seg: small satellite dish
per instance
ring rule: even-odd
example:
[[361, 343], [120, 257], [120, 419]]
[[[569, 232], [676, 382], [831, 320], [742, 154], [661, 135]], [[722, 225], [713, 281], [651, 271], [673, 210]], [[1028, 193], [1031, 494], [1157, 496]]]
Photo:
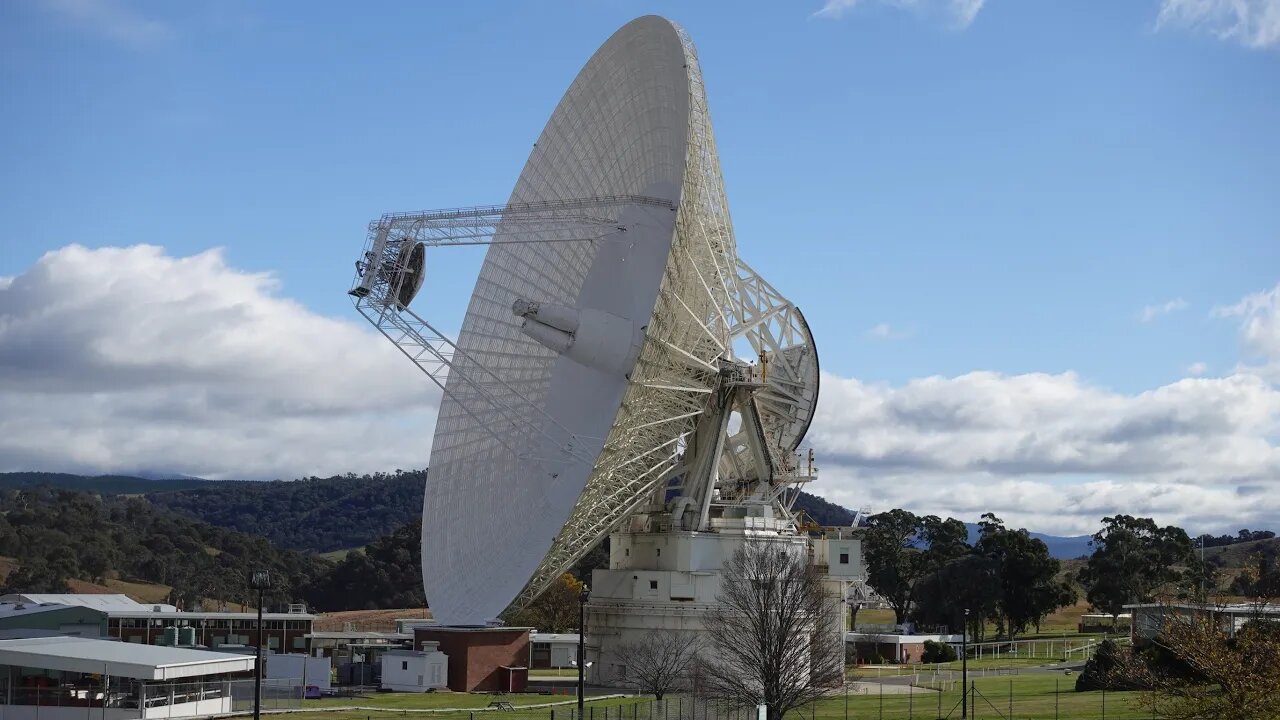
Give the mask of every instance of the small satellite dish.
[[[443, 389], [424, 500], [422, 560], [426, 597], [441, 624], [466, 625], [493, 621], [508, 605], [528, 603], [610, 532], [639, 517], [662, 528], [698, 531], [734, 522], [761, 532], [784, 530], [798, 543], [790, 510], [799, 486], [817, 472], [795, 452], [813, 417], [818, 389], [818, 359], [813, 339], [800, 311], [738, 257], [697, 57], [686, 32], [664, 18], [649, 16], [629, 22], [600, 47], [572, 83], [541, 133], [506, 204], [387, 215], [372, 223], [352, 293], [358, 310]], [[456, 341], [408, 307], [422, 282], [426, 250], [475, 243], [489, 246]]]

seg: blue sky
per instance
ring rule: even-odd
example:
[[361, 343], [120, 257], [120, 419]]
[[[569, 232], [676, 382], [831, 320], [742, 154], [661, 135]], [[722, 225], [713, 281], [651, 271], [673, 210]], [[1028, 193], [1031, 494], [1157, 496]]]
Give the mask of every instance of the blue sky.
[[[504, 201], [542, 125], [578, 69], [611, 32], [634, 16], [657, 12], [685, 25], [699, 48], [741, 255], [804, 310], [818, 338], [824, 371], [891, 394], [929, 377], [1061, 375], [1101, 396], [1132, 400], [1192, 377], [1241, 378], [1240, 365], [1273, 362], [1248, 323], [1274, 321], [1269, 308], [1222, 312], [1280, 281], [1280, 1], [1152, 0], [1029, 3], [1004, 0], [863, 0], [710, 3], [628, 2], [380, 3], [359, 11], [340, 3], [134, 2], [123, 0], [19, 0], [0, 6], [0, 276], [26, 278], [47, 254], [74, 243], [93, 249], [150, 244], [164, 248], [157, 263], [221, 248], [222, 272], [272, 274], [262, 294], [295, 304], [303, 315], [353, 320], [345, 292], [367, 221], [384, 212]], [[1212, 470], [1233, 488], [1276, 481], [1274, 376], [1258, 371], [1266, 410], [1244, 435], [1262, 445], [1256, 466]], [[900, 502], [866, 474], [866, 454], [827, 440], [846, 470], [831, 495], [851, 504]], [[104, 449], [71, 462], [25, 446], [0, 447], [0, 460], [50, 469], [123, 469], [146, 460], [115, 455]], [[427, 278], [440, 318], [460, 317], [471, 279], [444, 266]], [[1125, 473], [1055, 465], [1007, 479], [1062, 487], [1098, 480], [1123, 484]], [[287, 468], [252, 464], [224, 469], [227, 474], [287, 473]], [[939, 497], [926, 507], [970, 512]], [[291, 474], [352, 469], [328, 463]], [[1143, 482], [1185, 483], [1151, 471]]]

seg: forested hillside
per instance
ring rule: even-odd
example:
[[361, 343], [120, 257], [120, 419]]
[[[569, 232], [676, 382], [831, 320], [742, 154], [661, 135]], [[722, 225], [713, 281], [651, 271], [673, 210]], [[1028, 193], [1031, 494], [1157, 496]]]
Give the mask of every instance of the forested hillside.
[[3, 592], [65, 592], [67, 578], [102, 582], [107, 577], [156, 583], [173, 587], [171, 602], [189, 607], [202, 600], [246, 603], [251, 599], [246, 580], [251, 569], [268, 568], [277, 579], [272, 594], [276, 605], [290, 602], [303, 595], [313, 579], [328, 570], [330, 564], [314, 556], [279, 549], [265, 539], [185, 518], [164, 510], [139, 497], [114, 496], [47, 488], [0, 491], [0, 555], [13, 558], [20, 566], [7, 576]]
[[278, 547], [302, 551], [322, 552], [361, 547], [418, 519], [421, 515], [426, 470], [417, 471], [340, 476], [269, 482], [207, 481], [189, 489], [147, 494], [153, 503], [215, 525], [264, 536]]
[[820, 497], [806, 493], [802, 491], [795, 505], [795, 509], [804, 511], [807, 515], [820, 525], [828, 527], [845, 527], [850, 526], [854, 518], [854, 512], [844, 507], [830, 502]]
[[331, 571], [316, 579], [306, 594], [309, 603], [320, 610], [423, 607], [425, 603], [421, 569], [421, 522], [418, 520], [372, 542], [364, 550], [354, 550], [334, 566]]

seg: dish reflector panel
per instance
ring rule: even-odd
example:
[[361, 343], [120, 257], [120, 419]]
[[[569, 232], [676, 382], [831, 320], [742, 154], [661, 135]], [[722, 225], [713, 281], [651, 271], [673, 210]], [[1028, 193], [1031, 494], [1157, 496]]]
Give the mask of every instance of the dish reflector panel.
[[[624, 26], [596, 52], [571, 85], [542, 132], [509, 200], [510, 204], [606, 196], [643, 196], [668, 202], [622, 206], [616, 220], [627, 231], [619, 238], [589, 242], [523, 242], [500, 223], [489, 248], [459, 335], [451, 373], [496, 377], [483, 390], [505, 403], [507, 412], [495, 412], [474, 384], [448, 381], [437, 424], [424, 503], [422, 569], [432, 614], [443, 624], [477, 624], [496, 618], [533, 576], [531, 585], [564, 568], [565, 560], [589, 550], [583, 538], [599, 539], [609, 528], [587, 525], [614, 522], [642, 495], [644, 465], [671, 455], [673, 447], [655, 447], [655, 437], [674, 438], [683, 426], [671, 404], [636, 389], [640, 377], [666, 372], [671, 343], [679, 342], [679, 323], [654, 318], [670, 309], [662, 291], [669, 286], [680, 234], [691, 154], [705, 155], [707, 147], [692, 147], [691, 96], [702, 92], [682, 34], [667, 20], [646, 16]], [[695, 374], [707, 374], [712, 364], [681, 348]], [[702, 291], [687, 312], [707, 318], [709, 295]], [[650, 422], [676, 424], [656, 434], [641, 426]], [[590, 522], [574, 527], [573, 515], [585, 510]], [[720, 235], [716, 245], [732, 248], [732, 236]]]

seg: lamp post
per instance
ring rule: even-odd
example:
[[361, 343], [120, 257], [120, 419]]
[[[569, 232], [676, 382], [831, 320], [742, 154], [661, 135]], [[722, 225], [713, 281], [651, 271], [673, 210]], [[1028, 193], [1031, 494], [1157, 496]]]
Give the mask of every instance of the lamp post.
[[585, 659], [585, 606], [589, 598], [589, 590], [584, 586], [579, 597], [580, 604], [579, 623], [579, 636], [577, 658], [578, 670], [579, 674], [577, 688], [577, 720], [584, 720], [585, 698], [585, 674], [587, 666]]
[[258, 590], [258, 600], [255, 650], [256, 654], [255, 671], [255, 690], [253, 720], [260, 720], [261, 704], [261, 686], [263, 673], [262, 660], [262, 645], [263, 641], [262, 626], [264, 591], [270, 588], [271, 580], [269, 572], [265, 570], [259, 570], [252, 573], [250, 579], [250, 588]]
[[967, 660], [967, 635], [969, 616], [970, 612], [968, 608], [964, 608], [964, 624], [962, 630], [962, 719], [967, 719], [968, 701]]

